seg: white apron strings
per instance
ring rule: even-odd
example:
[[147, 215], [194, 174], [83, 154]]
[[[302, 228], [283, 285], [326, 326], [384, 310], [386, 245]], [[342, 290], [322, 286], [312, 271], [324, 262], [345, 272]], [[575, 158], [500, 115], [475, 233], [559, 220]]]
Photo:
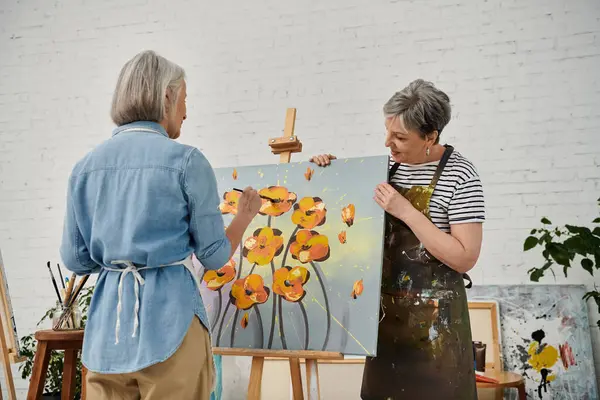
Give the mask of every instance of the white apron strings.
[[113, 268], [105, 267], [103, 268], [109, 271], [121, 273], [118, 286], [118, 292], [117, 315], [115, 330], [115, 344], [119, 344], [120, 322], [120, 317], [122, 306], [122, 301], [123, 283], [126, 276], [131, 273], [134, 279], [135, 302], [134, 315], [134, 323], [132, 337], [136, 336], [137, 331], [139, 324], [138, 311], [139, 313], [139, 286], [144, 284], [145, 282], [139, 271], [147, 269], [158, 268], [183, 265], [192, 275], [196, 284], [198, 290], [200, 290], [200, 283], [192, 262], [192, 257], [191, 255], [184, 259], [170, 264], [161, 265], [158, 267], [136, 267], [130, 260], [115, 260], [110, 264], [122, 264], [126, 266], [126, 268]]

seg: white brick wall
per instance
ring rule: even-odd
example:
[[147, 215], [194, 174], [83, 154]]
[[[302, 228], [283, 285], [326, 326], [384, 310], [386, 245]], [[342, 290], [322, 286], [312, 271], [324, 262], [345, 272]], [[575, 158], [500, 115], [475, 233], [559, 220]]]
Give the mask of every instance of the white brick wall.
[[[30, 332], [54, 297], [44, 265], [47, 260], [58, 261], [66, 181], [73, 163], [98, 142], [109, 136], [112, 128], [108, 115], [111, 94], [120, 66], [136, 52], [150, 47], [184, 66], [188, 72], [189, 112], [181, 141], [201, 147], [215, 166], [252, 164], [278, 161], [269, 154], [265, 139], [281, 133], [286, 107], [298, 108], [297, 131], [305, 146], [304, 157], [325, 150], [343, 157], [384, 153], [381, 105], [395, 91], [419, 76], [433, 81], [453, 98], [453, 120], [442, 137], [477, 164], [485, 185], [489, 215], [481, 261], [473, 273], [476, 283], [523, 283], [529, 280], [525, 271], [540, 260], [521, 251], [522, 240], [543, 215], [558, 223], [590, 221], [596, 212], [595, 201], [600, 195], [600, 2], [593, 0], [490, 0], [483, 2], [460, 0], [401, 1], [343, 0], [320, 2], [276, 1], [234, 2], [133, 0], [107, 1], [73, 0], [34, 2], [4, 1], [0, 5], [0, 245], [5, 260], [20, 335]], [[600, 373], [600, 333], [593, 327], [596, 364]], [[592, 284], [590, 277], [583, 273], [573, 275], [568, 282]], [[23, 396], [26, 384], [17, 382]]]

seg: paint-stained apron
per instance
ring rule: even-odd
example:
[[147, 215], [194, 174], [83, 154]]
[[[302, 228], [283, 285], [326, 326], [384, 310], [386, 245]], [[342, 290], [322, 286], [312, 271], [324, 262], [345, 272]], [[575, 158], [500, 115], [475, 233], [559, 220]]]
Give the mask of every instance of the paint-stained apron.
[[[395, 400], [399, 399], [430, 400], [477, 400], [474, 370], [474, 359], [465, 286], [463, 279], [468, 277], [446, 266], [427, 251], [405, 223], [386, 213], [386, 225], [381, 295], [381, 310], [376, 357], [367, 357], [364, 371], [361, 395], [362, 400]], [[395, 187], [399, 192], [428, 217], [431, 196], [453, 150], [448, 145], [429, 186], [414, 186], [410, 189]], [[390, 179], [400, 165], [396, 164], [390, 169]]]

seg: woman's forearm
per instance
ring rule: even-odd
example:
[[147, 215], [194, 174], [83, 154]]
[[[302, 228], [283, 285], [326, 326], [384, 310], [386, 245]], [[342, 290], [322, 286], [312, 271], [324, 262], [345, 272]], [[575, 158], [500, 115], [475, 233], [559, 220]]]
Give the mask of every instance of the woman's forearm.
[[238, 213], [227, 228], [225, 233], [231, 243], [231, 251], [230, 258], [234, 254], [241, 242], [245, 232], [252, 220], [252, 217], [242, 213]]
[[403, 217], [403, 221], [407, 224], [423, 245], [432, 255], [442, 262], [458, 272], [465, 273], [475, 266], [479, 253], [468, 249], [456, 238], [449, 234], [442, 231], [431, 222], [427, 217], [417, 210], [414, 209]]

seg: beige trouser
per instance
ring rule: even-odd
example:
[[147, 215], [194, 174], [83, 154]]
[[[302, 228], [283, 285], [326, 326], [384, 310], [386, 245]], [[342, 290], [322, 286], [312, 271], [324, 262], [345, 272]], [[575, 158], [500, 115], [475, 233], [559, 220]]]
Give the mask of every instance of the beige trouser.
[[118, 374], [101, 374], [88, 371], [86, 379], [86, 400], [130, 400], [134, 399], [153, 400], [175, 399], [180, 400], [209, 400], [212, 389], [212, 384], [215, 374], [209, 333], [195, 316], [180, 348], [167, 360], [134, 373]]

